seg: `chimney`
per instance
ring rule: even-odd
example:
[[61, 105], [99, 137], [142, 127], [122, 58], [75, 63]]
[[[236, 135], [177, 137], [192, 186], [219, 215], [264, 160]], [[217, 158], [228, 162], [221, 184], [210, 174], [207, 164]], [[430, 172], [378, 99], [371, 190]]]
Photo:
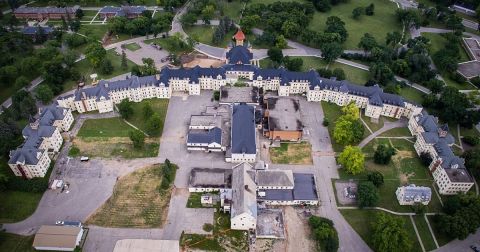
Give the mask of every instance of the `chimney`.
[[105, 82], [104, 87], [107, 88], [108, 88], [108, 82]]
[[86, 97], [86, 93], [84, 92], [82, 92], [82, 99], [84, 99], [85, 101]]

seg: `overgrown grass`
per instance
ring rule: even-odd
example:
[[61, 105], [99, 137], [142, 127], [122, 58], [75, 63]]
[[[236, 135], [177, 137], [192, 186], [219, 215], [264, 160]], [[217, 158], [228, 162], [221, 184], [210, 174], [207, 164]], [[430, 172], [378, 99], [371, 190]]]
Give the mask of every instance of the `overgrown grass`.
[[280, 147], [274, 148], [269, 148], [270, 156], [272, 163], [283, 164], [312, 164], [311, 147], [310, 143], [306, 142], [300, 143], [281, 143]]
[[150, 105], [154, 112], [158, 114], [162, 120], [161, 126], [158, 131], [151, 135], [156, 137], [161, 135], [163, 130], [163, 126], [168, 108], [169, 100], [167, 99], [158, 99], [154, 98], [154, 99], [145, 100], [141, 102], [137, 103], [132, 103], [133, 115], [128, 119], [128, 123], [129, 122], [137, 127], [143, 131], [147, 131], [147, 122], [148, 118], [144, 118], [143, 113], [143, 107], [148, 103]]
[[424, 97], [423, 99], [424, 94], [421, 92], [411, 87], [403, 87], [405, 88], [401, 88], [399, 95], [406, 99], [408, 101], [413, 102], [418, 105], [421, 105], [423, 101]]
[[202, 197], [203, 193], [199, 193], [199, 192], [197, 193], [190, 193], [186, 206], [188, 208], [201, 208], [203, 207], [201, 203], [201, 195]]
[[97, 212], [87, 220], [87, 223], [107, 227], [161, 227], [166, 218], [171, 192], [171, 188], [164, 190], [159, 187], [163, 177], [162, 170], [163, 164], [148, 167], [134, 172], [124, 177], [120, 178], [114, 188], [113, 194]]
[[248, 237], [246, 231], [234, 230], [230, 230], [230, 215], [220, 212], [218, 207], [217, 210], [214, 214], [214, 220], [213, 235], [184, 234], [183, 233], [180, 239], [180, 244], [182, 248], [187, 249], [187, 248], [208, 251], [248, 251]]
[[226, 47], [229, 43], [233, 41], [232, 38], [236, 31], [237, 30], [233, 30], [229, 32], [225, 35], [223, 40], [219, 45], [215, 45], [212, 43], [212, 39], [215, 28], [215, 26], [205, 25], [193, 25], [195, 26], [188, 27], [184, 27], [185, 32], [191, 37], [198, 39], [198, 42], [209, 45], [213, 45], [219, 47]]
[[25, 252], [36, 251], [32, 246], [34, 238], [34, 236], [24, 236], [8, 233], [0, 232], [0, 251], [11, 252]]
[[[333, 132], [335, 127], [335, 123], [342, 114], [341, 107], [333, 103], [322, 101], [321, 104], [324, 114], [325, 118], [329, 121], [328, 129], [332, 144], [333, 150], [336, 152], [340, 152], [343, 150], [343, 146], [335, 142], [333, 138]], [[318, 125], [320, 126], [318, 127], [324, 127], [322, 126]]]

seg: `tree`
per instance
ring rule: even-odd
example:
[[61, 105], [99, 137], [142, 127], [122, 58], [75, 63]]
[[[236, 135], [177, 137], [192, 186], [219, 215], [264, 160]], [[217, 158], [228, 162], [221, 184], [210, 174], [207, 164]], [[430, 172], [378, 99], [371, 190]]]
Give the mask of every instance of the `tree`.
[[213, 17], [215, 11], [215, 7], [212, 5], [208, 5], [206, 6], [205, 6], [201, 13], [202, 13], [202, 19], [205, 23], [206, 24], [210, 24], [210, 21]]
[[285, 22], [284, 22], [282, 26], [282, 32], [285, 36], [289, 38], [293, 38], [297, 36], [301, 33], [301, 28], [298, 23], [297, 23], [293, 21], [289, 20]]
[[47, 104], [48, 103], [52, 100], [54, 96], [53, 92], [49, 86], [45, 84], [42, 84], [37, 87], [35, 91], [36, 95], [36, 98], [40, 100], [43, 104]]
[[284, 57], [283, 61], [286, 68], [291, 71], [301, 71], [301, 67], [303, 66], [303, 61], [301, 58], [297, 58], [289, 59], [291, 58], [287, 56], [285, 57]]
[[371, 79], [375, 80], [375, 81], [384, 85], [393, 78], [394, 75], [392, 71], [386, 64], [382, 62], [377, 62], [379, 63], [373, 63], [371, 67], [370, 68], [370, 75]]
[[462, 22], [463, 20], [462, 18], [454, 14], [451, 14], [447, 16], [445, 24], [447, 27], [455, 31], [463, 32], [465, 29]]
[[73, 67], [73, 66], [79, 55], [78, 54], [78, 53], [72, 50], [66, 50], [63, 54], [63, 63], [69, 68]]
[[247, 33], [250, 33], [252, 28], [257, 24], [261, 21], [259, 20], [261, 20], [259, 15], [249, 15], [251, 16], [246, 16], [241, 19], [240, 22], [240, 26], [241, 26], [243, 31]]
[[145, 140], [145, 136], [141, 131], [137, 130], [133, 130], [129, 132], [129, 137], [132, 142], [135, 149], [139, 149], [143, 148]]
[[379, 187], [383, 185], [384, 183], [384, 179], [382, 173], [381, 173], [377, 171], [372, 171], [374, 172], [369, 172], [367, 175], [367, 180], [371, 182], [377, 187]]
[[105, 59], [102, 60], [99, 67], [100, 67], [99, 69], [102, 74], [111, 74], [113, 72], [114, 68], [110, 60], [105, 58]]
[[197, 19], [194, 13], [187, 13], [182, 16], [180, 21], [183, 27], [184, 26], [192, 26], [197, 20]]
[[31, 95], [27, 91], [23, 90], [18, 90], [12, 97], [12, 103], [11, 107], [13, 110], [12, 116], [13, 116], [15, 120], [23, 119], [27, 119], [31, 116], [35, 115], [37, 112], [37, 108], [35, 102], [35, 101]]
[[154, 113], [147, 121], [146, 125], [146, 129], [147, 133], [151, 135], [155, 135], [158, 134], [162, 124], [162, 120], [158, 113]]
[[73, 21], [69, 23], [70, 30], [74, 32], [78, 32], [81, 26], [81, 24], [80, 20], [76, 19], [78, 20], [73, 20]]
[[343, 52], [343, 49], [341, 45], [337, 43], [326, 43], [322, 45], [321, 46], [322, 56], [327, 63], [330, 63], [334, 61], [339, 57], [340, 57]]
[[345, 168], [347, 172], [353, 175], [355, 175], [364, 171], [364, 163], [365, 157], [360, 148], [356, 146], [352, 146], [348, 145], [339, 156], [338, 158], [338, 162]]
[[429, 88], [432, 93], [436, 94], [440, 93], [443, 89], [445, 85], [446, 84], [442, 81], [437, 79], [431, 79], [425, 83], [425, 87], [426, 86]]
[[123, 70], [127, 70], [128, 69], [128, 65], [125, 51], [123, 49], [122, 51], [121, 66], [121, 67]]
[[18, 77], [15, 81], [15, 88], [19, 89], [27, 86], [31, 83], [30, 82], [26, 77], [22, 76]]
[[386, 36], [386, 45], [389, 45], [393, 47], [399, 43], [401, 43], [400, 42], [402, 38], [402, 34], [396, 31], [392, 32], [388, 32]]
[[151, 117], [154, 113], [153, 109], [152, 108], [150, 103], [148, 102], [144, 104], [142, 108], [143, 118], [146, 120]]
[[314, 240], [316, 240], [319, 251], [336, 252], [338, 249], [339, 243], [338, 239], [338, 235], [331, 220], [313, 215], [309, 218], [308, 222], [311, 229]]
[[344, 116], [349, 120], [358, 120], [360, 117], [360, 111], [358, 107], [356, 106], [355, 102], [351, 102], [345, 106], [342, 107], [341, 110]]
[[314, 3], [315, 8], [320, 12], [327, 12], [331, 10], [330, 0], [315, 0]]
[[332, 75], [336, 77], [337, 80], [345, 80], [346, 77], [345, 74], [344, 70], [340, 68], [336, 68], [332, 71]]
[[[18, 127], [17, 122], [13, 121], [13, 116], [11, 117], [3, 117], [7, 119], [0, 120], [0, 155], [5, 156], [11, 150], [15, 149], [23, 140], [23, 138], [21, 135], [21, 129]], [[10, 109], [1, 108], [5, 113], [14, 113], [16, 112]]]
[[460, 204], [458, 205], [451, 202], [449, 213], [444, 215], [439, 216], [437, 220], [440, 233], [444, 234], [451, 238], [456, 238], [462, 240], [466, 238], [469, 234], [473, 234], [480, 226], [480, 197], [474, 194], [465, 194], [461, 195], [458, 195]]
[[326, 23], [326, 27], [325, 32], [330, 33], [335, 33], [339, 34], [341, 38], [341, 42], [347, 41], [346, 40], [348, 36], [348, 33], [345, 27], [345, 24], [339, 17], [335, 16], [330, 16], [329, 18], [328, 16]]
[[272, 61], [279, 63], [283, 60], [283, 53], [281, 49], [274, 47], [269, 49], [268, 48], [267, 54]]
[[133, 116], [133, 111], [132, 102], [131, 102], [127, 99], [123, 99], [118, 105], [118, 110], [120, 114], [123, 119], [128, 119], [132, 114]]
[[469, 170], [475, 177], [480, 177], [480, 147], [476, 147], [467, 151], [462, 155], [465, 160], [465, 165]]
[[373, 16], [374, 14], [374, 9], [375, 7], [373, 3], [370, 4], [370, 5], [365, 8], [365, 14], [368, 16]]
[[384, 213], [385, 212], [379, 212], [377, 215], [374, 223], [372, 223], [372, 245], [376, 251], [388, 251], [395, 252], [410, 251], [412, 246], [412, 242], [404, 226], [405, 225], [404, 220], [400, 217]]
[[352, 13], [352, 17], [355, 19], [359, 19], [360, 17], [364, 12], [364, 8], [362, 7], [357, 7], [353, 9]]
[[392, 146], [384, 144], [379, 144], [381, 145], [378, 145], [374, 154], [374, 162], [378, 164], [382, 164], [385, 165], [389, 163], [390, 163], [391, 159], [392, 156], [396, 154], [396, 152], [394, 148]]
[[280, 49], [284, 49], [287, 48], [288, 44], [288, 43], [284, 36], [282, 35], [280, 35], [276, 37], [275, 42], [275, 46]]
[[362, 181], [358, 183], [357, 194], [357, 201], [360, 208], [367, 207], [372, 207], [376, 205], [379, 199], [379, 196], [378, 191], [374, 184], [370, 181]]
[[353, 121], [346, 118], [346, 117], [342, 116], [336, 121], [334, 129], [333, 136], [333, 137], [336, 143], [343, 145], [347, 144], [351, 144], [354, 142], [353, 137], [353, 132], [351, 131], [353, 128]]
[[106, 55], [106, 51], [100, 43], [96, 42], [92, 42], [92, 43], [88, 45], [85, 51], [86, 58], [89, 60], [93, 67], [97, 68], [105, 57]]
[[82, 18], [84, 15], [83, 10], [79, 8], [76, 10], [75, 17], [78, 19], [82, 19]]
[[373, 49], [373, 48], [378, 46], [376, 41], [374, 37], [368, 33], [365, 33], [363, 37], [361, 39], [358, 45], [358, 47], [362, 48], [365, 51], [369, 51]]

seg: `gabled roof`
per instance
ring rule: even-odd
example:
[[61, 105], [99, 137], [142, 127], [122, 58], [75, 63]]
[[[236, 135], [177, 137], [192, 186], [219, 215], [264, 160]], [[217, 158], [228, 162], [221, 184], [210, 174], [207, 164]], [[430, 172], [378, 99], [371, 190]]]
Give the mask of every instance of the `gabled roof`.
[[20, 7], [16, 9], [15, 9], [14, 13], [17, 14], [34, 14], [38, 13], [53, 14], [66, 14], [67, 12], [73, 14], [75, 13], [78, 8], [79, 10], [79, 6], [75, 6], [71, 7]]
[[293, 187], [294, 185], [294, 178], [293, 174], [291, 170], [266, 170], [262, 171], [257, 171], [255, 179], [257, 186], [272, 187]]
[[254, 59], [253, 58], [253, 53], [246, 47], [241, 45], [237, 45], [229, 50], [226, 54], [226, 58], [227, 58], [229, 63], [232, 64], [250, 64], [250, 60]]
[[231, 219], [237, 216], [245, 213], [255, 218], [257, 217], [257, 208], [256, 187], [255, 183], [252, 178], [247, 171], [251, 169], [251, 166], [247, 163], [243, 163], [238, 165], [233, 168], [232, 179], [232, 196]]
[[254, 107], [243, 103], [238, 105], [234, 105], [232, 111], [232, 137], [231, 152], [233, 153], [256, 154], [256, 144], [255, 133], [256, 129], [255, 126]]
[[27, 125], [22, 131], [22, 135], [25, 137], [31, 137], [35, 136], [44, 137], [51, 137], [55, 131], [56, 129], [57, 128], [53, 126], [39, 125], [37, 129], [34, 129], [30, 126], [32, 125]]
[[77, 238], [83, 228], [79, 227], [67, 226], [47, 226], [45, 225], [40, 227], [35, 236], [33, 244], [33, 247], [40, 248], [50, 247], [61, 248], [75, 248], [77, 245]]
[[206, 144], [217, 143], [221, 145], [222, 143], [222, 131], [219, 127], [215, 127], [206, 131], [204, 130], [199, 130], [193, 131], [193, 130], [189, 133], [188, 134], [187, 139], [187, 143], [202, 143]]
[[430, 201], [432, 193], [431, 188], [429, 187], [410, 185], [406, 186], [403, 186], [403, 187], [404, 192], [403, 199], [409, 201], [416, 199], [414, 198], [418, 198], [422, 201]]

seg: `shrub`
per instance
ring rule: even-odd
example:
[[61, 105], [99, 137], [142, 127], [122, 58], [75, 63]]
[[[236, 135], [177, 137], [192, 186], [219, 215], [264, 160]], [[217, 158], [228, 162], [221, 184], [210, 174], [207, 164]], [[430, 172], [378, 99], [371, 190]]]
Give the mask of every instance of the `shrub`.
[[358, 193], [358, 204], [360, 208], [367, 207], [371, 207], [376, 205], [379, 199], [379, 196], [378, 191], [374, 184], [370, 181], [363, 181], [359, 183], [358, 188], [357, 195]]
[[372, 182], [376, 187], [379, 187], [384, 184], [384, 179], [382, 173], [381, 173], [377, 171], [372, 171], [374, 172], [369, 172], [367, 175], [367, 180]]
[[396, 154], [396, 152], [394, 148], [389, 145], [381, 144], [377, 147], [377, 148], [374, 154], [374, 162], [378, 164], [382, 164], [384, 165], [388, 164], [391, 160], [391, 157]]
[[213, 229], [214, 228], [212, 224], [206, 223], [203, 225], [203, 230], [206, 232], [211, 232]]
[[328, 219], [316, 216], [311, 216], [308, 221], [313, 235], [314, 240], [317, 242], [318, 251], [337, 252], [339, 245], [338, 234], [336, 230], [332, 221]]
[[480, 142], [480, 138], [475, 136], [465, 136], [463, 139], [464, 142], [472, 146], [475, 146], [479, 144]]
[[323, 126], [326, 127], [329, 125], [329, 122], [327, 118], [324, 118], [323, 122], [322, 123]]
[[74, 146], [72, 146], [69, 151], [68, 155], [72, 157], [74, 157], [79, 156], [80, 152], [80, 149], [78, 147]]
[[48, 187], [48, 177], [46, 176], [43, 178], [34, 178], [30, 180], [26, 180], [19, 177], [15, 177], [9, 178], [9, 179], [6, 184], [6, 188], [9, 190], [26, 192], [39, 193], [44, 192]]

